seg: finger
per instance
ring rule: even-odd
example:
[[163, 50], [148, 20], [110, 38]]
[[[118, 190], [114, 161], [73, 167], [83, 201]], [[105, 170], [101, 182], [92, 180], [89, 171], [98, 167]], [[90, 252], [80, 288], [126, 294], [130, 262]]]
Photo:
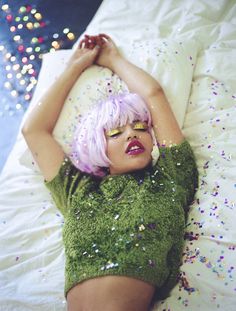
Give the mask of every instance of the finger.
[[85, 39], [90, 42], [93, 42], [95, 40], [96, 36], [86, 35]]
[[87, 50], [88, 55], [87, 53], [88, 56], [89, 54], [91, 58], [92, 56], [93, 61], [94, 63], [94, 61], [98, 55], [100, 50], [100, 47], [98, 45], [94, 45], [96, 46], [92, 49]]
[[112, 41], [111, 37], [106, 34], [102, 33], [98, 35], [100, 36], [99, 37], [104, 39], [104, 38], [109, 41]]
[[95, 44], [94, 43], [93, 37], [92, 39], [91, 36], [87, 35], [86, 36], [83, 41], [85, 45], [85, 47], [89, 49], [93, 48]]
[[79, 46], [80, 48], [84, 48], [86, 45], [86, 39], [84, 39], [80, 41]]
[[90, 36], [90, 38], [89, 38], [91, 42], [92, 43], [96, 43], [97, 36]]
[[94, 48], [96, 44], [92, 43], [94, 42], [89, 41], [87, 44], [87, 48], [89, 49], [93, 49]]
[[102, 45], [104, 44], [104, 40], [98, 35], [94, 36], [87, 35], [86, 38], [88, 40], [90, 47], [90, 48], [94, 48], [96, 44], [97, 45]]
[[94, 49], [93, 47], [93, 52], [98, 53], [100, 49], [100, 46], [99, 45], [95, 45]]
[[85, 46], [87, 49], [91, 49], [92, 48], [92, 44], [90, 39], [86, 38], [85, 41]]
[[97, 42], [96, 42], [99, 46], [103, 47], [101, 46], [105, 46], [104, 45], [107, 41], [101, 37], [99, 36], [98, 35]]
[[100, 46], [103, 46], [104, 42], [102, 38], [98, 36], [97, 36], [96, 40], [96, 44]]
[[104, 34], [101, 34], [99, 35], [102, 41], [102, 45], [108, 44], [109, 43], [114, 45], [115, 47], [115, 44], [113, 40], [108, 35]]
[[81, 41], [80, 45], [82, 48], [82, 44], [84, 48], [85, 46], [87, 49], [88, 43], [90, 40], [91, 36], [86, 34], [85, 34], [83, 39]]

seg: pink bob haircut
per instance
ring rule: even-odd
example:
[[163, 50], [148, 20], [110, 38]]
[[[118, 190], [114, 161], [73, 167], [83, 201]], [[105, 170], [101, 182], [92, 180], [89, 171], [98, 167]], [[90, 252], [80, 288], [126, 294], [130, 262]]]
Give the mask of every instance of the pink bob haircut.
[[[93, 107], [91, 111], [82, 116], [74, 135], [74, 140], [72, 144], [72, 151], [70, 155], [70, 158], [73, 163], [80, 171], [101, 177], [105, 176], [107, 173], [107, 169], [111, 163], [106, 154], [106, 150], [107, 146], [106, 141], [105, 131], [120, 127], [133, 122], [136, 120], [147, 122], [151, 134], [152, 132], [151, 116], [143, 99], [139, 95], [131, 93], [123, 93], [114, 96], [110, 96], [106, 101], [101, 101]], [[155, 142], [154, 135], [152, 133], [153, 141]]]

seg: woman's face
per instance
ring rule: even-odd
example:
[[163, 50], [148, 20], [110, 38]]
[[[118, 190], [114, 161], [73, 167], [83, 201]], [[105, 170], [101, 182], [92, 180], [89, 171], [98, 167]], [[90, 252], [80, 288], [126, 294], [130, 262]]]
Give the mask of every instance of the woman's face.
[[107, 155], [112, 164], [109, 167], [111, 175], [125, 173], [145, 168], [152, 160], [151, 154], [153, 147], [153, 140], [148, 127], [146, 123], [141, 121], [136, 121], [131, 124], [126, 124], [125, 126], [110, 130], [105, 132], [107, 143]]

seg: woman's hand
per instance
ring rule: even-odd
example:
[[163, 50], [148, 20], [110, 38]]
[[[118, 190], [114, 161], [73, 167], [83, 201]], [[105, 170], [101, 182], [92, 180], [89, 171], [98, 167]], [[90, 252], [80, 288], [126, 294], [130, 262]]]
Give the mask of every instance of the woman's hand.
[[120, 53], [117, 47], [114, 42], [108, 35], [104, 34], [100, 34], [99, 37], [100, 37], [102, 41], [102, 45], [100, 51], [100, 52], [96, 60], [96, 64], [100, 65], [101, 66], [107, 67], [113, 71], [114, 71], [114, 66], [113, 66], [117, 59], [121, 57]]
[[90, 48], [79, 46], [76, 50], [72, 55], [68, 62], [68, 64], [67, 68], [72, 68], [79, 72], [77, 73], [79, 74], [94, 63], [95, 63], [95, 59], [96, 59], [99, 53], [100, 49], [99, 45], [97, 45], [92, 48]]
[[95, 63], [101, 66], [107, 67], [112, 70], [113, 70], [113, 65], [117, 58], [121, 56], [115, 44], [111, 38], [108, 35], [104, 34], [100, 34], [96, 36], [93, 36], [85, 35], [84, 39], [80, 42], [80, 47], [82, 48], [93, 49], [97, 46], [99, 46], [99, 52], [97, 58], [95, 59]]

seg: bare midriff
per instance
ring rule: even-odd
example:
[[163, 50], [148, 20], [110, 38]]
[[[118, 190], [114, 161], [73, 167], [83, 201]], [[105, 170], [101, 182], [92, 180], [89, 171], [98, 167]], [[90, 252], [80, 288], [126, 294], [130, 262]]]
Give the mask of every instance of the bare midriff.
[[68, 292], [67, 297], [68, 311], [148, 311], [154, 292], [154, 286], [143, 281], [128, 277], [122, 276], [104, 276], [87, 280], [75, 286]]

